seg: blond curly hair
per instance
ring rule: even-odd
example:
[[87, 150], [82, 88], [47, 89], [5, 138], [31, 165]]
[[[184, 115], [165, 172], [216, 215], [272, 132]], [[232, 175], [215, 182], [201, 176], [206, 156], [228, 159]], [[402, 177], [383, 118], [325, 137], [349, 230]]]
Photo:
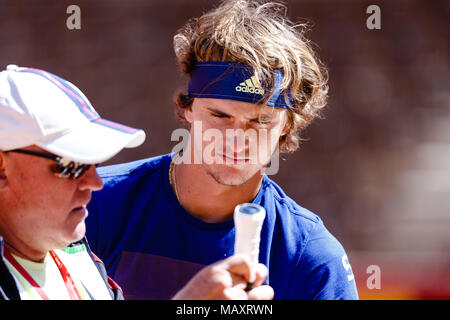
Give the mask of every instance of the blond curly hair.
[[[179, 29], [174, 37], [174, 48], [177, 59], [182, 72], [189, 77], [196, 63], [200, 61], [217, 61], [243, 63], [252, 67], [258, 80], [269, 84], [269, 88], [273, 88], [273, 78], [274, 70], [281, 70], [284, 74], [284, 80], [278, 88], [290, 92], [293, 102], [293, 109], [287, 110], [289, 130], [287, 134], [280, 137], [280, 153], [293, 152], [300, 146], [300, 131], [308, 126], [326, 104], [328, 88], [327, 83], [327, 72], [312, 50], [310, 42], [304, 36], [307, 24], [294, 24], [286, 16], [287, 7], [280, 3], [252, 0], [225, 0], [216, 8], [197, 18], [190, 19], [184, 26]], [[192, 105], [193, 99], [186, 93], [178, 92], [174, 99], [177, 109], [176, 114], [179, 120], [184, 121], [184, 110]]]

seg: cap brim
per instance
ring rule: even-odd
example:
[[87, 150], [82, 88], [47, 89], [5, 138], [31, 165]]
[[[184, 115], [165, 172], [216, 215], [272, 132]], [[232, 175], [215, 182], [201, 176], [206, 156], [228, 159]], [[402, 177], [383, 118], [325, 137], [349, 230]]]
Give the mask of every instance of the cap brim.
[[129, 127], [118, 123], [103, 119], [97, 119], [73, 130], [53, 140], [35, 143], [40, 147], [57, 155], [70, 159], [70, 160], [87, 164], [97, 164], [108, 160], [113, 157], [124, 148], [133, 148], [142, 144], [146, 138], [145, 131]]

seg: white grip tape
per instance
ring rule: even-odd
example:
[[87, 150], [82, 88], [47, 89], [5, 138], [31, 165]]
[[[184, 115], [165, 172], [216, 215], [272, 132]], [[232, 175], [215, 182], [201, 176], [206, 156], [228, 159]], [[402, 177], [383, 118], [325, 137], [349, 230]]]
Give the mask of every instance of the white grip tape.
[[260, 234], [261, 230], [266, 214], [265, 209], [261, 206], [255, 204], [246, 203], [236, 206], [234, 213], [234, 220], [236, 232], [235, 235], [235, 253], [244, 254], [248, 255], [250, 258], [252, 263], [258, 263], [259, 254]]

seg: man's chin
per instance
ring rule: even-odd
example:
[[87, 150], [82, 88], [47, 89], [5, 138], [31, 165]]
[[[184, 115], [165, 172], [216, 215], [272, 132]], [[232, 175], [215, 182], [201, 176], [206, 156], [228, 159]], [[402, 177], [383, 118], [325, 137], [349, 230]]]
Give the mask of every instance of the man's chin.
[[76, 242], [80, 240], [85, 236], [86, 228], [84, 221], [83, 221], [79, 223], [78, 223], [75, 228], [72, 228], [65, 233], [64, 237], [60, 237], [65, 240], [61, 243], [62, 247], [63, 248], [72, 243]]
[[260, 172], [261, 168], [257, 167], [245, 170], [241, 170], [236, 166], [220, 165], [216, 165], [212, 168], [208, 168], [207, 172], [217, 183], [228, 186], [239, 186], [244, 184], [254, 177], [256, 173]]

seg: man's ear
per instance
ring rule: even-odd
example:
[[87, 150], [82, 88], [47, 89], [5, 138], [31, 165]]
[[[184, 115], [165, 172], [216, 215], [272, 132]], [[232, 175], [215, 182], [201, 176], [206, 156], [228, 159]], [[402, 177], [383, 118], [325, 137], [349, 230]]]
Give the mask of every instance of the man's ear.
[[5, 162], [6, 164], [5, 157], [5, 153], [1, 152], [0, 153], [0, 189], [1, 189], [7, 186], [8, 182], [8, 181], [6, 173], [6, 167]]
[[191, 124], [193, 123], [192, 108], [192, 103], [190, 106], [184, 109], [184, 116], [187, 122]]

